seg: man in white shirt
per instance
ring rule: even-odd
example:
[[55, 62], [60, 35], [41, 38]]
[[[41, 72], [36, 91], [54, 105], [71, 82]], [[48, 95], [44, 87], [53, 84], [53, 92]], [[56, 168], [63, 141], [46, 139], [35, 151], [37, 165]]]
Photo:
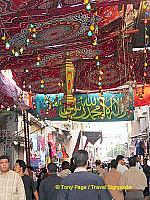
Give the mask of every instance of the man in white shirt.
[[116, 159], [117, 163], [118, 161], [117, 171], [118, 171], [122, 174], [127, 170], [129, 169], [125, 166], [125, 159], [123, 155], [118, 155]]
[[20, 176], [15, 172], [11, 170], [10, 171], [9, 157], [5, 155], [1, 156], [0, 157], [0, 200], [26, 200], [26, 197], [23, 182]]

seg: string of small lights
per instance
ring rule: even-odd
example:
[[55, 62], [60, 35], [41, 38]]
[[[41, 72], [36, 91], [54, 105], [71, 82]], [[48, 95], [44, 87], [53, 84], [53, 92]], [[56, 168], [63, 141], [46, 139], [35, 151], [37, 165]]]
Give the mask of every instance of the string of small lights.
[[136, 88], [136, 95], [141, 99], [143, 98], [144, 94], [144, 90], [146, 83], [147, 75], [148, 59], [148, 45], [149, 39], [148, 32], [147, 23], [148, 25], [148, 20], [150, 13], [150, 6], [148, 1], [146, 0], [144, 0], [143, 3], [143, 10], [145, 14], [144, 19], [144, 44], [145, 42], [144, 47], [143, 53], [144, 55], [144, 64], [143, 68], [144, 66], [143, 74], [143, 78], [142, 82], [143, 80], [142, 86], [138, 88], [137, 86]]
[[99, 75], [98, 76], [98, 82], [99, 96], [102, 97], [102, 84], [103, 72], [101, 68], [100, 58], [99, 53], [98, 40], [98, 36], [99, 30], [97, 22], [97, 9], [95, 5], [97, 4], [92, 4], [92, 6], [89, 0], [84, 0], [84, 5], [86, 6], [86, 10], [90, 13], [88, 13], [90, 17], [90, 23], [89, 27], [88, 36], [91, 40], [92, 41], [92, 45], [95, 46], [96, 49], [98, 53], [95, 58], [96, 66], [97, 66]]

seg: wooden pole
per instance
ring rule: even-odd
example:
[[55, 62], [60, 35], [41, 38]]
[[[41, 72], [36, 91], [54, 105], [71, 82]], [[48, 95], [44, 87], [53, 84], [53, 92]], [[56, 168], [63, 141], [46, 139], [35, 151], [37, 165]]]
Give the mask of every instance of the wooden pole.
[[26, 121], [26, 115], [24, 110], [23, 112], [23, 117], [24, 127], [24, 131], [25, 145], [26, 158], [26, 162], [28, 166], [29, 165], [28, 160], [28, 152], [27, 139], [27, 134]]
[[28, 165], [30, 165], [30, 138], [29, 125], [28, 114], [28, 110], [26, 113], [27, 118], [26, 116], [27, 122], [27, 146], [28, 148], [27, 147], [28, 157]]

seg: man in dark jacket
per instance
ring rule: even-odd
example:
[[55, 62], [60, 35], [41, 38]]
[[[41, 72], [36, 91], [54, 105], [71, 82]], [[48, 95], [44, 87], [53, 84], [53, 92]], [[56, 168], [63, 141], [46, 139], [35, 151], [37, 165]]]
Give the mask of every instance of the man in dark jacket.
[[150, 166], [148, 166], [147, 161], [147, 159], [144, 159], [142, 169], [143, 167], [143, 171], [146, 176], [147, 180], [147, 186], [144, 191], [144, 196], [148, 196], [148, 198], [150, 194], [149, 193], [149, 185], [150, 171]]
[[57, 186], [59, 192], [57, 200], [105, 200], [112, 200], [112, 197], [106, 187], [102, 178], [99, 176], [90, 172], [87, 172], [86, 170], [88, 158], [88, 152], [84, 150], [77, 150], [73, 155], [74, 160], [77, 167], [74, 173], [71, 174], [64, 178], [59, 186]]
[[26, 195], [26, 200], [32, 200], [33, 194], [34, 194], [36, 200], [38, 200], [38, 195], [36, 187], [34, 182], [32, 178], [29, 176], [25, 174], [26, 165], [24, 161], [19, 159], [17, 160], [16, 161], [15, 166], [15, 170], [21, 177], [23, 181]]
[[62, 179], [61, 177], [57, 176], [56, 171], [57, 173], [57, 165], [54, 163], [49, 163], [47, 167], [49, 174], [49, 176], [43, 180], [40, 184], [39, 193], [39, 200], [57, 200], [58, 192], [59, 192], [56, 188], [55, 189], [56, 185], [60, 185], [60, 183]]

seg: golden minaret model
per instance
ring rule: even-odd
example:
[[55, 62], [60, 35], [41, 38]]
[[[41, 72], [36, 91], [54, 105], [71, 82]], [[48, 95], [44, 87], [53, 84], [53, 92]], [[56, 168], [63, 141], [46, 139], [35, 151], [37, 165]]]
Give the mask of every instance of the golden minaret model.
[[65, 71], [65, 85], [64, 83], [65, 94], [64, 99], [65, 97], [65, 103], [68, 105], [74, 105], [76, 103], [76, 99], [73, 94], [74, 81], [75, 77], [75, 68], [69, 56], [69, 54], [67, 51], [66, 56]]

